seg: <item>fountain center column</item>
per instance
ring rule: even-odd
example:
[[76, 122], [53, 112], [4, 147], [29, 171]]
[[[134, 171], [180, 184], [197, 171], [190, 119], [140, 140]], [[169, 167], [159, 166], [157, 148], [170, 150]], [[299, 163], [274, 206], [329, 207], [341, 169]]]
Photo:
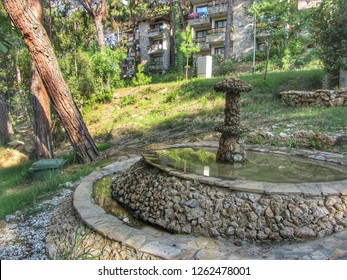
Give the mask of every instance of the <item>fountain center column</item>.
[[224, 124], [223, 125], [219, 125], [214, 129], [222, 134], [219, 143], [219, 148], [217, 152], [216, 158], [217, 162], [241, 163], [245, 161], [245, 151], [239, 142], [240, 129], [241, 123], [240, 109], [241, 105], [240, 96], [240, 92], [247, 92], [251, 90], [251, 86], [247, 83], [239, 79], [235, 78], [228, 78], [223, 81], [216, 84], [214, 89], [217, 91], [225, 92], [226, 95]]

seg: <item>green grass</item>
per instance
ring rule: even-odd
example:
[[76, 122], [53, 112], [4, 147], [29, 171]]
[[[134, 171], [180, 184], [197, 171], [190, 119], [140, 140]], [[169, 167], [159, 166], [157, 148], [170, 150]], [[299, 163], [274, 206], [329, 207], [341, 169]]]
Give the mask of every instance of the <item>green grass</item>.
[[3, 219], [6, 215], [25, 208], [32, 207], [41, 200], [48, 197], [61, 189], [59, 185], [65, 182], [78, 180], [81, 176], [85, 176], [93, 171], [96, 167], [104, 165], [108, 161], [100, 161], [98, 162], [83, 165], [71, 164], [64, 167], [61, 175], [52, 179], [53, 180], [37, 181], [33, 180], [33, 176], [29, 170], [32, 162], [28, 162], [14, 167], [1, 169], [0, 172], [0, 219]]
[[[97, 123], [93, 126], [97, 129], [95, 135], [104, 135], [109, 131], [115, 132], [119, 130], [137, 137], [139, 135], [149, 141], [154, 141], [163, 134], [183, 133], [192, 134], [196, 131], [197, 135], [210, 132], [223, 114], [224, 102], [224, 94], [214, 92], [214, 85], [223, 78], [219, 77], [210, 79], [192, 79], [188, 81], [180, 81], [156, 84], [129, 89], [128, 94], [121, 97], [118, 103], [119, 109], [109, 113], [109, 108], [102, 112], [102, 107], [85, 116], [88, 119], [103, 119], [107, 113], [110, 117], [110, 121], [104, 120], [101, 124]], [[252, 92], [241, 94], [243, 124], [252, 129], [276, 124], [282, 127], [289, 123], [295, 123], [297, 129], [309, 129], [319, 132], [335, 133], [340, 129], [347, 128], [347, 120], [345, 108], [292, 108], [284, 106], [280, 98], [280, 92], [286, 90], [313, 90], [321, 88], [323, 71], [317, 70], [306, 70], [268, 73], [267, 81], [263, 79], [263, 74], [241, 74], [236, 76], [252, 84]], [[88, 123], [93, 124], [93, 120]]]

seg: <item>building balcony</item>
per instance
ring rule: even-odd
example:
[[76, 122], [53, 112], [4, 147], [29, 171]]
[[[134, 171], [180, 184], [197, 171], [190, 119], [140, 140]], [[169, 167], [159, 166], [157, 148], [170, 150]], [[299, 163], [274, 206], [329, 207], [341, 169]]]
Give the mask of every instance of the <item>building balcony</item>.
[[203, 38], [199, 38], [193, 39], [194, 44], [199, 44], [200, 50], [200, 52], [209, 50], [211, 49], [210, 44], [206, 42], [206, 37], [201, 37]]
[[190, 0], [191, 4], [196, 5], [203, 4], [207, 4], [208, 2], [208, 0]]
[[227, 5], [226, 3], [214, 4], [215, 1], [211, 1], [213, 2], [209, 2], [209, 6], [207, 10], [207, 14], [212, 17], [220, 16], [224, 16], [227, 15]]
[[210, 27], [211, 25], [211, 21], [209, 16], [205, 13], [192, 13], [188, 15], [188, 23], [191, 27], [196, 28]]
[[163, 34], [165, 30], [163, 27], [159, 27], [161, 28], [155, 28], [148, 30], [147, 37], [150, 38], [162, 38], [163, 36]]
[[154, 62], [149, 62], [148, 65], [148, 69], [155, 72], [160, 72], [165, 70], [163, 64], [163, 62], [161, 61], [158, 61]]
[[162, 44], [158, 44], [160, 45], [155, 45], [149, 46], [147, 50], [148, 54], [160, 54], [164, 53], [165, 50], [164, 49]]
[[[225, 41], [225, 28], [219, 28], [215, 29], [212, 29], [208, 31], [208, 35], [206, 37], [206, 42], [212, 44], [223, 42]], [[231, 32], [231, 40], [233, 40], [233, 36]]]

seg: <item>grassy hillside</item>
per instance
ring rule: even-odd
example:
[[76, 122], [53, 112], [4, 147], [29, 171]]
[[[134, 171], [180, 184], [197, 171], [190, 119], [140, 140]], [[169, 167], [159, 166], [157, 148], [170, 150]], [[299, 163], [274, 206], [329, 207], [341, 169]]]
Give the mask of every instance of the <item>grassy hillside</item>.
[[[143, 144], [150, 144], [160, 142], [174, 141], [184, 138], [197, 138], [202, 139], [211, 134], [215, 125], [223, 120], [224, 100], [224, 94], [216, 93], [212, 87], [223, 78], [214, 78], [210, 79], [195, 79], [187, 81], [158, 84], [119, 90], [111, 103], [84, 109], [84, 117], [93, 135], [98, 139], [115, 143], [133, 143], [135, 138]], [[299, 90], [314, 90], [321, 87], [322, 72], [318, 69], [308, 71], [301, 71], [270, 73], [267, 80], [263, 80], [263, 76], [259, 74], [253, 75], [238, 75], [242, 79], [248, 81], [252, 86], [252, 92], [242, 94], [242, 123], [247, 131], [276, 126], [275, 133], [279, 134], [286, 129], [288, 125], [295, 126], [295, 130], [311, 130], [318, 133], [337, 134], [347, 127], [346, 108], [290, 108], [283, 105], [280, 99], [279, 93], [284, 90], [294, 89]]]

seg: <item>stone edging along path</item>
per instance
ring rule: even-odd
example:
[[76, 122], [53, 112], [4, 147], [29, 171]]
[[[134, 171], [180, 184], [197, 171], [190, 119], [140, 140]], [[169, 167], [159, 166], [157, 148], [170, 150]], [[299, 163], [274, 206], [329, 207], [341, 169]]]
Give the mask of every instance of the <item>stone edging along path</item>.
[[[173, 234], [166, 232], [151, 226], [145, 226], [140, 229], [134, 228], [128, 225], [119, 219], [107, 213], [99, 206], [94, 203], [93, 196], [93, 184], [98, 180], [105, 176], [124, 172], [141, 159], [141, 157], [136, 156], [122, 162], [117, 162], [107, 166], [101, 170], [95, 171], [81, 181], [74, 194], [74, 206], [82, 220], [89, 226], [102, 235], [108, 238], [122, 243], [141, 252], [145, 253], [165, 259], [228, 259], [261, 258], [262, 248], [255, 244], [250, 245], [252, 250], [258, 250], [259, 255], [252, 253], [247, 255], [245, 246], [240, 247], [231, 240], [216, 239], [202, 236], [197, 237], [189, 235]], [[340, 257], [346, 251], [341, 251], [337, 246], [342, 245], [347, 248], [346, 244], [335, 237], [341, 236], [342, 240], [346, 239], [347, 231], [343, 231], [328, 237], [317, 240], [304, 242], [311, 245], [306, 246], [307, 255], [300, 248], [302, 243], [297, 242], [296, 245], [279, 245], [274, 244], [268, 245], [273, 248], [272, 253], [266, 253], [270, 259], [287, 258], [299, 258], [293, 255], [293, 251], [297, 250], [296, 254], [302, 254], [302, 257], [308, 259], [326, 259], [335, 254], [337, 249]], [[332, 248], [328, 248], [325, 252], [321, 253], [322, 243], [327, 244], [331, 243]], [[269, 247], [265, 250], [269, 252]], [[247, 244], [246, 240], [243, 244]]]

